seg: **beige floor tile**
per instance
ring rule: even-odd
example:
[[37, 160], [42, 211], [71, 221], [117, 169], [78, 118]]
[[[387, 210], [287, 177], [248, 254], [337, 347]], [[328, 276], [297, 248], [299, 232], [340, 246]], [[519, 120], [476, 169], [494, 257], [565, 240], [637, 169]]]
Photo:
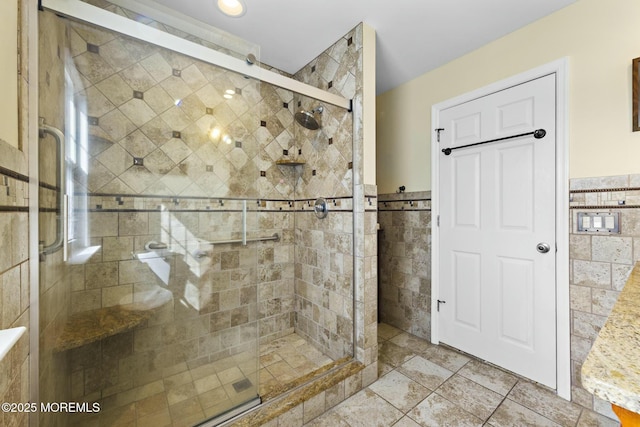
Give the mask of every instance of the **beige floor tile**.
[[504, 397], [503, 396], [484, 387], [468, 379], [456, 374], [441, 385], [436, 391], [436, 393], [485, 421], [487, 420], [502, 401]]
[[483, 386], [504, 396], [506, 396], [519, 379], [514, 375], [497, 368], [476, 360], [471, 360], [457, 373]]
[[422, 354], [423, 357], [453, 372], [456, 372], [472, 359], [459, 352], [443, 346], [430, 344], [428, 348]]
[[276, 353], [275, 352], [271, 352], [260, 356], [260, 364], [265, 367], [277, 362], [282, 361], [282, 357]]
[[390, 372], [394, 369], [394, 367], [383, 362], [379, 361], [378, 362], [378, 377], [380, 378]]
[[163, 380], [164, 385], [166, 389], [170, 389], [182, 385], [192, 382], [192, 376], [190, 371], [186, 371], [168, 377]]
[[198, 394], [201, 394], [208, 391], [221, 386], [222, 384], [217, 374], [213, 374], [203, 378], [195, 379], [193, 383]]
[[192, 378], [200, 378], [213, 374], [217, 373], [218, 371], [216, 368], [215, 362], [213, 363], [205, 364], [192, 369], [190, 369], [190, 371]]
[[395, 407], [405, 413], [415, 406], [429, 395], [431, 391], [404, 375], [396, 371], [392, 371], [372, 384], [369, 388], [390, 403]]
[[427, 350], [431, 345], [425, 340], [412, 335], [405, 332], [403, 332], [389, 339], [389, 341], [395, 344], [409, 349], [417, 353], [421, 353]]
[[329, 427], [327, 426], [336, 427], [350, 427], [350, 424], [342, 418], [339, 414], [332, 410], [305, 424], [305, 427]]
[[520, 380], [514, 387], [508, 395], [508, 398], [528, 408], [565, 427], [575, 426], [581, 413], [581, 407], [565, 400], [550, 391], [528, 381]]
[[170, 406], [174, 405], [178, 403], [193, 397], [197, 395], [196, 389], [193, 383], [192, 382], [178, 386], [172, 388], [167, 391], [166, 396], [168, 402]]
[[164, 409], [158, 412], [141, 417], [136, 420], [136, 427], [164, 427], [172, 425], [172, 421], [170, 413], [168, 408], [164, 408]]
[[399, 366], [408, 360], [416, 355], [414, 352], [409, 349], [399, 346], [389, 341], [385, 341], [379, 344], [378, 351], [378, 355], [379, 361], [385, 363], [394, 367], [394, 368]]
[[364, 389], [356, 394], [346, 401], [335, 407], [334, 411], [352, 427], [384, 427], [392, 425], [403, 416], [403, 413], [369, 389]]
[[494, 427], [522, 427], [526, 426], [537, 427], [560, 427], [558, 424], [527, 408], [507, 398], [497, 409], [493, 415], [489, 418], [489, 424]]
[[273, 376], [275, 378], [280, 382], [287, 382], [292, 380], [296, 378], [297, 376], [292, 368], [284, 361], [274, 363], [266, 368]]
[[403, 364], [397, 370], [431, 390], [435, 390], [450, 377], [454, 374], [450, 371], [420, 356], [416, 356]]
[[207, 409], [218, 406], [219, 405], [225, 408], [229, 408], [232, 404], [226, 392], [223, 387], [218, 387], [218, 388], [208, 391], [199, 395], [198, 396], [199, 401], [202, 408]]
[[577, 427], [616, 427], [621, 425], [617, 420], [613, 420], [609, 418], [584, 408], [578, 422]]
[[379, 338], [383, 340], [388, 340], [401, 333], [403, 332], [399, 329], [385, 323], [381, 323], [379, 324], [378, 325], [378, 329], [377, 333]]
[[404, 417], [400, 419], [397, 423], [392, 426], [394, 427], [420, 427], [420, 424], [419, 424], [408, 416], [404, 416]]
[[227, 384], [235, 382], [240, 380], [244, 378], [244, 374], [242, 372], [236, 365], [232, 367], [227, 369], [223, 371], [219, 372], [217, 376], [222, 384]]
[[203, 412], [197, 397], [191, 397], [173, 405], [170, 405], [169, 408], [173, 421], [187, 419], [194, 415], [200, 415], [202, 420], [204, 417], [204, 412]]
[[303, 355], [299, 354], [294, 354], [296, 355], [289, 356], [284, 360], [293, 368], [297, 368], [309, 362], [309, 359], [307, 358]]
[[156, 413], [168, 407], [167, 397], [165, 393], [159, 393], [157, 394], [136, 402], [136, 416], [139, 418], [152, 414]]
[[446, 426], [449, 427], [479, 427], [483, 425], [483, 421], [442, 397], [433, 393], [410, 411], [407, 415], [421, 426], [426, 427]]

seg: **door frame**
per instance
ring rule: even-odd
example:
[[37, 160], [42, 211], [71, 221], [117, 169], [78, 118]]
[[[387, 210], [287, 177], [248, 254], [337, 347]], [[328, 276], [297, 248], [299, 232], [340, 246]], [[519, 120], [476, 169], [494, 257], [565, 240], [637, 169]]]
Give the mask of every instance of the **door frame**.
[[556, 177], [555, 181], [556, 195], [556, 251], [555, 256], [556, 264], [556, 392], [560, 397], [571, 400], [570, 335], [569, 263], [569, 182], [568, 178], [569, 164], [568, 87], [568, 58], [565, 57], [450, 99], [433, 105], [431, 109], [431, 122], [434, 128], [431, 139], [432, 224], [431, 289], [431, 341], [435, 344], [439, 344], [439, 324], [437, 312], [437, 301], [439, 297], [440, 274], [439, 267], [440, 258], [439, 249], [440, 239], [438, 223], [440, 187], [439, 176], [439, 161], [440, 149], [435, 128], [439, 127], [440, 111], [550, 74], [556, 74]]

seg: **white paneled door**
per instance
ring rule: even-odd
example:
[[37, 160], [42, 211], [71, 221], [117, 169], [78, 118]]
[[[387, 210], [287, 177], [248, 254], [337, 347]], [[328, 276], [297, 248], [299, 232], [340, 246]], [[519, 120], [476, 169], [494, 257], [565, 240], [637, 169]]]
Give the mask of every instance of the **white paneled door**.
[[[440, 148], [456, 147], [494, 139], [507, 138], [495, 142], [453, 150], [449, 155], [439, 152], [439, 252], [439, 333], [440, 341], [550, 387], [556, 388], [556, 345], [555, 140], [556, 136], [555, 99], [555, 73], [440, 111], [439, 117]], [[508, 137], [532, 132], [543, 128], [547, 134], [542, 138], [526, 135], [513, 138]]]

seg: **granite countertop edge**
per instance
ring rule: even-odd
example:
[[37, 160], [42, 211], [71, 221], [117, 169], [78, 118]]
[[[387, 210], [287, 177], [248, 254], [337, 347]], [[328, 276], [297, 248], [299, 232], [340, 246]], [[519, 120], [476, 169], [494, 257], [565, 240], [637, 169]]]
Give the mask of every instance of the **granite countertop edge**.
[[607, 320], [598, 335], [582, 367], [581, 374], [582, 385], [587, 390], [598, 397], [630, 411], [640, 413], [640, 261], [634, 267]]

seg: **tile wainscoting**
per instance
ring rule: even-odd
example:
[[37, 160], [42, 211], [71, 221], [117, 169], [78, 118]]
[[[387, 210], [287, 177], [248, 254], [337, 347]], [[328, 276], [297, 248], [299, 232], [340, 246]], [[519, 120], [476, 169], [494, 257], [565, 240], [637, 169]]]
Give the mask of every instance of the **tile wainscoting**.
[[[581, 366], [599, 331], [610, 312], [635, 262], [640, 260], [640, 174], [574, 179], [570, 180], [570, 278], [572, 401], [596, 412], [615, 419], [608, 403], [594, 397], [582, 387], [580, 379]], [[430, 334], [430, 305], [431, 208], [429, 192], [380, 195], [378, 216], [381, 229], [380, 242], [380, 303], [379, 314], [382, 321], [427, 340]], [[576, 220], [578, 212], [620, 212], [620, 234], [577, 232]]]
[[380, 292], [379, 299], [380, 303], [379, 312], [380, 320], [407, 332], [425, 339], [430, 339], [431, 292], [431, 192], [412, 192], [410, 193], [388, 194], [379, 195], [378, 210], [378, 218], [380, 226], [379, 248]]
[[[572, 179], [570, 185], [571, 230], [570, 235], [570, 278], [572, 401], [614, 419], [609, 403], [593, 396], [582, 387], [580, 376], [581, 367], [600, 329], [604, 324], [636, 261], [640, 260], [640, 175], [613, 176]], [[620, 216], [620, 234], [577, 232], [577, 212], [617, 212]]]

